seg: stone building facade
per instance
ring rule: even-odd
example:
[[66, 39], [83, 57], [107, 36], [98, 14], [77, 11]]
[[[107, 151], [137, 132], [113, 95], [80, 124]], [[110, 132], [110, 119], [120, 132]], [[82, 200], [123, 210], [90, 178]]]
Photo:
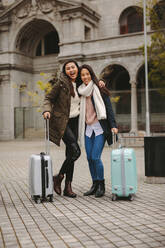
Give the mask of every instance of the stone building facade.
[[[52, 74], [67, 58], [73, 58], [77, 60], [79, 64], [86, 63], [90, 64], [93, 68], [98, 76], [104, 77], [108, 86], [111, 90], [113, 96], [119, 96], [119, 101], [113, 104], [117, 120], [122, 131], [138, 133], [138, 130], [145, 130], [145, 104], [144, 81], [144, 59], [138, 48], [144, 44], [143, 27], [143, 19], [142, 15], [138, 10], [140, 9], [138, 0], [66, 0], [2, 0], [0, 3], [0, 114], [1, 118], [0, 125], [0, 140], [7, 140], [15, 138], [15, 132], [17, 120], [16, 108], [22, 107], [29, 107], [31, 103], [27, 101], [23, 103], [21, 92], [14, 88], [12, 84], [16, 83], [21, 87], [25, 84], [31, 84], [32, 89], [35, 90], [35, 82], [41, 78], [40, 73], [43, 72]], [[164, 122], [158, 110], [152, 117], [152, 123], [157, 123], [158, 118], [162, 124]]]

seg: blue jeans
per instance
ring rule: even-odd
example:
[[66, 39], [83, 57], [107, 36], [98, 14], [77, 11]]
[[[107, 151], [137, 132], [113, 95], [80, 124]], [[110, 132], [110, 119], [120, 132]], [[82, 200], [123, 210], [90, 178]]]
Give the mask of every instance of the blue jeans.
[[105, 142], [105, 139], [103, 134], [96, 136], [95, 137], [94, 131], [92, 135], [89, 139], [89, 137], [85, 135], [85, 146], [89, 168], [93, 182], [95, 180], [103, 180], [104, 178], [104, 169], [103, 164], [100, 158], [101, 158], [101, 156]]

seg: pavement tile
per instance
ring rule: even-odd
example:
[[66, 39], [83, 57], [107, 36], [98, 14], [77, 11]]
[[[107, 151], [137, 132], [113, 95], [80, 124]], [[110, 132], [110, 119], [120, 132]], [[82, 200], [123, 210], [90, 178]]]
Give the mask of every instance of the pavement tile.
[[89, 246], [89, 247], [93, 245], [97, 244], [97, 243], [91, 240], [86, 240], [82, 241], [82, 244], [87, 247]]
[[81, 243], [77, 242], [73, 243], [68, 243], [68, 246], [71, 248], [83, 248], [84, 247]]
[[118, 247], [123, 247], [121, 248], [129, 246], [129, 243], [125, 241], [120, 241], [122, 242], [115, 242], [115, 245]]
[[160, 246], [164, 245], [159, 242], [154, 241], [150, 243], [150, 247], [154, 248], [157, 247], [162, 247]]
[[139, 248], [149, 248], [151, 246], [148, 244], [146, 244], [142, 243], [144, 244], [136, 244], [132, 247]]

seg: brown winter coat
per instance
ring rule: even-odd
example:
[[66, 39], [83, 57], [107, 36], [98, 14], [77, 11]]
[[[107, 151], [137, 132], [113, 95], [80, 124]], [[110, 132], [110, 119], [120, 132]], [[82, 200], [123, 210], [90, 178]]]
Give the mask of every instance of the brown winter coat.
[[57, 145], [60, 146], [60, 141], [64, 134], [69, 117], [71, 101], [71, 96], [70, 92], [69, 79], [62, 72], [59, 79], [55, 84], [52, 89], [51, 92], [46, 95], [44, 101], [44, 112], [48, 112], [47, 111], [51, 113], [51, 115], [49, 123], [49, 130], [50, 140]]

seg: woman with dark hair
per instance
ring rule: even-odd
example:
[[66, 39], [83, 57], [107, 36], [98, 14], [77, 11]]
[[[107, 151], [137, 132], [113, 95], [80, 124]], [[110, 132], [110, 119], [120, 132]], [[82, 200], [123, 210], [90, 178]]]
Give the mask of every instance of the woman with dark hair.
[[78, 91], [81, 96], [80, 108], [79, 125], [79, 135], [80, 143], [82, 146], [85, 140], [85, 146], [89, 168], [93, 183], [91, 189], [83, 194], [86, 196], [95, 194], [96, 197], [100, 197], [104, 195], [105, 191], [104, 173], [104, 169], [103, 164], [101, 160], [101, 156], [106, 139], [109, 145], [113, 144], [112, 143], [112, 132], [117, 134], [118, 130], [116, 126], [116, 123], [110, 100], [110, 96], [109, 91], [105, 86], [99, 90], [98, 85], [98, 80], [92, 68], [88, 65], [84, 65], [80, 67], [80, 75], [82, 82], [78, 89]]
[[79, 158], [81, 152], [79, 146], [77, 142], [78, 136], [78, 122], [80, 110], [80, 98], [77, 91], [77, 87], [80, 85], [79, 68], [77, 62], [71, 59], [65, 62], [63, 66], [62, 71], [60, 75], [59, 80], [55, 82], [53, 87], [51, 91], [45, 96], [44, 105], [44, 110], [43, 114], [44, 118], [49, 118], [50, 120], [49, 124], [50, 128], [50, 140], [60, 147], [61, 138], [66, 146], [66, 158], [62, 165], [60, 170], [58, 174], [53, 177], [54, 183], [54, 189], [57, 194], [61, 195], [61, 184], [65, 174], [66, 175], [65, 182], [64, 195], [70, 197], [76, 197], [76, 194], [72, 190], [71, 184], [73, 177], [74, 166], [74, 162]]

